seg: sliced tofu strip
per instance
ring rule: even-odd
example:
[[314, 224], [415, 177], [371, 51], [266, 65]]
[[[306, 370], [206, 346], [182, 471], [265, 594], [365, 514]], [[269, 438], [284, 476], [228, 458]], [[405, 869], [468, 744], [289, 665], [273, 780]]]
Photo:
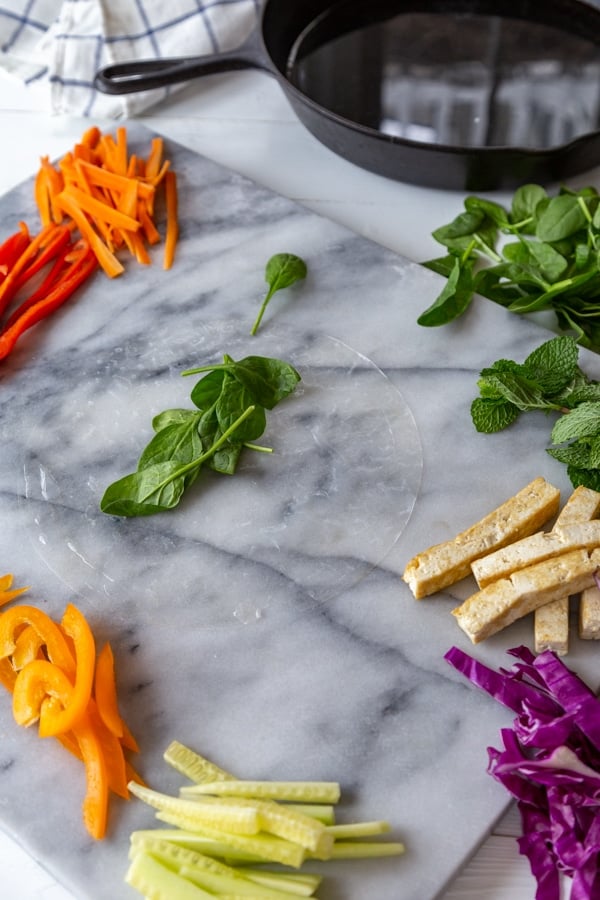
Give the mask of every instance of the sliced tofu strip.
[[589, 639], [596, 640], [600, 639], [600, 589], [595, 585], [584, 590], [581, 595], [579, 609], [579, 637], [583, 639]]
[[497, 580], [508, 577], [511, 573], [570, 551], [581, 548], [592, 549], [600, 545], [600, 519], [565, 526], [555, 525], [553, 531], [536, 533], [491, 553], [480, 559], [473, 562], [471, 567], [479, 587], [483, 588]]
[[451, 540], [434, 546], [414, 557], [406, 566], [403, 577], [417, 599], [428, 596], [460, 580], [470, 574], [472, 563], [481, 557], [537, 531], [559, 511], [560, 491], [540, 476], [514, 496], [475, 524]]
[[[569, 640], [569, 597], [565, 596], [534, 610], [534, 646], [537, 654], [549, 649], [561, 656], [568, 654]], [[580, 484], [571, 494], [557, 517], [553, 530], [567, 528], [572, 525], [588, 522], [597, 517], [600, 511], [600, 493]]]
[[567, 655], [569, 647], [569, 595], [561, 597], [534, 610], [534, 644], [536, 653], [540, 653], [546, 650], [551, 650], [561, 656]]
[[538, 563], [513, 573], [510, 577], [501, 579], [477, 592], [453, 611], [458, 623], [475, 644], [496, 633], [508, 625], [539, 607], [560, 598], [580, 592], [594, 585], [594, 573], [600, 564], [600, 548], [590, 551], [583, 549], [572, 551], [555, 558]]
[[587, 522], [598, 517], [600, 513], [600, 492], [597, 492], [587, 487], [579, 485], [571, 494], [565, 503], [556, 520], [554, 528], [561, 527]]

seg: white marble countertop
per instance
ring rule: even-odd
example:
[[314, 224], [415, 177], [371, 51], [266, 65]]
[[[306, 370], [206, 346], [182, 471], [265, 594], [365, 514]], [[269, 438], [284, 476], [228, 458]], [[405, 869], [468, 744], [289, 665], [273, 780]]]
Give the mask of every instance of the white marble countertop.
[[[462, 195], [395, 183], [360, 170], [321, 147], [296, 120], [278, 86], [266, 74], [235, 74], [212, 76], [184, 89], [142, 118], [146, 125], [294, 200], [417, 262], [435, 254], [436, 246], [429, 235], [433, 228], [454, 216], [462, 208]], [[57, 155], [72, 145], [90, 121], [49, 116], [44, 112], [44, 95], [35, 94], [10, 81], [0, 79], [0, 117], [3, 139], [0, 145], [0, 190], [2, 194], [34, 172], [40, 154]], [[532, 900], [535, 887], [526, 862], [518, 855], [515, 837], [519, 829], [517, 814], [511, 810], [501, 821], [445, 895], [445, 900]], [[0, 835], [0, 867], [4, 895], [12, 900], [66, 900], [71, 896], [4, 835]], [[599, 169], [579, 181], [600, 182]]]

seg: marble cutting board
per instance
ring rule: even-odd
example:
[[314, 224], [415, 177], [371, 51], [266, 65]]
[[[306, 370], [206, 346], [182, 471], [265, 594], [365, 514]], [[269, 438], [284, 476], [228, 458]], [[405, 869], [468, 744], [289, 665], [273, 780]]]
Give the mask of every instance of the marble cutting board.
[[[0, 488], [1, 568], [32, 587], [27, 599], [58, 617], [71, 599], [88, 614], [99, 641], [110, 639], [115, 650], [122, 709], [142, 747], [139, 769], [154, 788], [175, 791], [181, 780], [161, 761], [164, 748], [175, 737], [242, 777], [339, 779], [346, 799], [340, 819], [387, 818], [408, 850], [402, 859], [330, 865], [320, 900], [427, 900], [439, 896], [506, 807], [505, 793], [485, 773], [487, 749], [511, 716], [462, 681], [442, 659], [452, 643], [473, 650], [449, 612], [473, 587], [472, 582], [418, 603], [399, 577], [412, 554], [457, 532], [541, 474], [569, 494], [563, 468], [544, 453], [550, 427], [541, 413], [492, 438], [475, 434], [468, 415], [479, 370], [501, 356], [521, 359], [550, 334], [483, 300], [459, 323], [437, 331], [417, 327], [416, 317], [436, 296], [442, 282], [435, 274], [169, 141], [167, 150], [180, 177], [181, 241], [173, 270], [129, 264], [126, 276], [110, 282], [101, 275], [54, 318], [31, 332], [0, 370]], [[275, 355], [294, 363], [304, 378], [296, 394], [272, 412], [265, 437], [275, 453], [249, 455], [235, 478], [206, 477], [174, 513], [124, 521], [102, 515], [97, 505], [107, 484], [134, 468], [156, 412], [171, 406], [188, 406], [192, 382], [179, 376], [184, 368], [219, 360], [223, 353]], [[118, 900], [136, 896], [124, 883], [130, 830], [154, 826], [151, 810], [136, 802], [113, 802], [108, 839], [90, 843], [79, 818], [84, 773], [62, 749], [14, 725], [8, 696], [0, 699], [0, 824], [82, 900]], [[308, 279], [273, 300], [256, 338], [248, 334], [264, 291], [263, 268], [271, 253], [296, 252], [308, 263]], [[1, 198], [3, 233], [35, 217], [30, 181]], [[523, 622], [477, 648], [476, 655], [494, 665], [506, 664], [505, 649], [531, 640], [530, 622]], [[598, 681], [597, 646], [573, 639], [569, 663], [585, 677]], [[600, 360], [582, 351], [582, 366], [599, 378]], [[132, 140], [147, 148], [151, 133], [131, 124]]]

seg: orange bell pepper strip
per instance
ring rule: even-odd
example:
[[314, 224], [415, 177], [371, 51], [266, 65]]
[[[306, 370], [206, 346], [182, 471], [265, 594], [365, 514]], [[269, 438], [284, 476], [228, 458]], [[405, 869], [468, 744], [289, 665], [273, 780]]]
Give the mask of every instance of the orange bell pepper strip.
[[13, 582], [13, 574], [6, 574], [0, 578], [0, 607], [4, 606], [23, 593], [30, 589], [27, 586], [11, 590]]
[[77, 740], [86, 771], [86, 793], [83, 804], [83, 821], [88, 832], [95, 840], [100, 840], [106, 835], [109, 795], [109, 787], [106, 762], [102, 750], [98, 736], [91, 723], [88, 715], [85, 715], [73, 729], [74, 736]]
[[76, 666], [74, 683], [72, 692], [61, 699], [62, 708], [56, 703], [41, 704], [39, 732], [41, 737], [52, 736], [70, 731], [84, 714], [90, 701], [94, 676], [95, 660], [95, 640], [88, 622], [80, 611], [72, 604], [68, 604], [62, 619], [61, 625], [66, 634], [71, 637], [74, 643]]
[[31, 661], [37, 658], [43, 646], [43, 639], [33, 626], [29, 625], [17, 637], [14, 651], [11, 658], [13, 667], [16, 673]]
[[110, 644], [106, 643], [98, 655], [94, 683], [94, 696], [100, 717], [105, 725], [117, 738], [122, 738], [124, 731], [124, 726], [118, 708], [114, 661], [114, 656]]
[[19, 671], [16, 678], [13, 691], [13, 715], [17, 724], [28, 727], [36, 723], [40, 718], [44, 709], [50, 708], [51, 713], [63, 707], [68, 707], [74, 694], [74, 689], [69, 679], [61, 668], [45, 659], [35, 659]]
[[36, 607], [21, 604], [5, 611], [0, 616], [0, 659], [6, 659], [12, 656], [15, 650], [17, 637], [23, 625], [31, 625], [41, 637], [49, 659], [71, 676], [75, 675], [75, 661], [67, 642], [58, 625], [43, 611]]
[[19, 671], [13, 688], [13, 715], [18, 724], [28, 726], [39, 720], [39, 733], [41, 737], [54, 736], [71, 730], [84, 715], [90, 701], [95, 661], [95, 642], [89, 625], [78, 609], [69, 603], [65, 612], [61, 625], [74, 642], [76, 665], [73, 683], [60, 665], [44, 659], [34, 659]]

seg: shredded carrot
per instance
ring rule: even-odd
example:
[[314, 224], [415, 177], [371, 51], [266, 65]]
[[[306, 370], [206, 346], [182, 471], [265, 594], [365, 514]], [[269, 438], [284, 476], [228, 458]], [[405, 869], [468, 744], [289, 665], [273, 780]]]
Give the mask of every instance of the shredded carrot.
[[175, 251], [178, 238], [179, 229], [178, 220], [178, 197], [176, 176], [174, 172], [168, 171], [165, 177], [166, 200], [167, 214], [167, 226], [165, 242], [165, 249], [163, 267], [165, 269], [170, 269], [174, 261]]
[[[95, 641], [89, 624], [79, 609], [69, 603], [59, 624], [37, 607], [21, 605], [0, 613], [0, 682], [12, 695], [14, 717], [17, 723], [28, 727], [38, 721], [40, 736], [53, 735], [71, 754], [84, 763], [86, 774], [86, 791], [83, 806], [84, 825], [94, 838], [101, 839], [106, 833], [109, 793], [129, 798], [128, 783], [133, 780], [144, 783], [125, 756], [125, 750], [139, 749], [118, 709], [113, 653], [107, 642], [96, 658]], [[0, 593], [12, 591], [12, 575], [0, 576]]]
[[99, 235], [84, 213], [78, 206], [76, 202], [67, 191], [63, 191], [58, 198], [61, 207], [76, 223], [82, 235], [88, 242], [90, 247], [96, 256], [99, 264], [108, 276], [112, 278], [124, 272], [124, 267]]

